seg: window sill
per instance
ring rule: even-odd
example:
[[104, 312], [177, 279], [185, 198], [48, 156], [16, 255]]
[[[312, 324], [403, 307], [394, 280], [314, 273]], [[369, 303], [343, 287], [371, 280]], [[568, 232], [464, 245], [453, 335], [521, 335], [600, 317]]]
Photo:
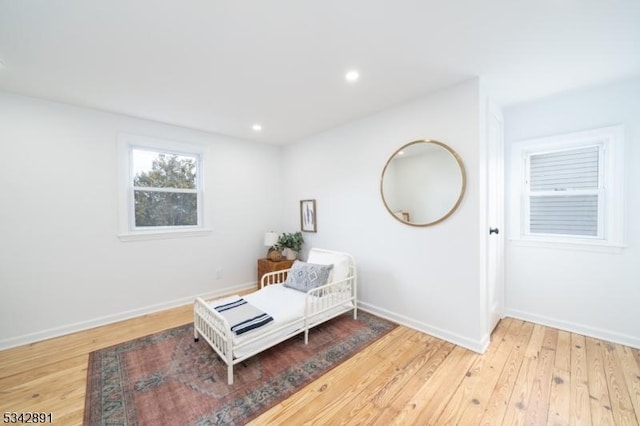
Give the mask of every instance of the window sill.
[[546, 249], [552, 249], [578, 251], [585, 251], [617, 254], [622, 253], [627, 246], [620, 244], [602, 242], [582, 241], [578, 242], [559, 239], [532, 239], [512, 238], [508, 240], [513, 246], [520, 247], [528, 247]]
[[134, 231], [126, 233], [122, 233], [118, 235], [119, 240], [124, 242], [137, 241], [159, 240], [166, 239], [184, 238], [195, 237], [201, 237], [210, 235], [213, 231], [209, 229], [201, 228], [197, 229], [161, 230], [139, 231]]

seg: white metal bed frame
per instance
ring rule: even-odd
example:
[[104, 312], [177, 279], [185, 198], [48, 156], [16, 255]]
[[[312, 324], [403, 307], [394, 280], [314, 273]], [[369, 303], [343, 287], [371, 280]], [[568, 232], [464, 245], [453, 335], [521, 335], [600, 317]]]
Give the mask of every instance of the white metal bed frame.
[[[233, 366], [287, 339], [304, 332], [304, 343], [308, 343], [309, 330], [313, 327], [348, 311], [353, 310], [353, 317], [357, 320], [357, 282], [355, 262], [352, 256], [346, 253], [314, 248], [315, 252], [345, 256], [348, 260], [348, 274], [346, 278], [339, 281], [335, 281], [308, 291], [306, 295], [304, 316], [274, 329], [268, 329], [252, 338], [234, 346], [233, 334], [226, 319], [211, 307], [210, 303], [201, 298], [196, 298], [194, 304], [194, 338], [197, 342], [200, 336], [212, 347], [227, 365], [228, 385], [233, 384]], [[234, 350], [243, 348], [263, 338], [277, 333], [294, 325], [300, 326], [295, 331], [276, 340], [269, 341], [265, 346], [251, 351], [247, 354], [240, 357], [234, 358]], [[263, 276], [260, 284], [261, 288], [271, 285], [284, 282], [286, 274], [290, 269], [268, 273]]]

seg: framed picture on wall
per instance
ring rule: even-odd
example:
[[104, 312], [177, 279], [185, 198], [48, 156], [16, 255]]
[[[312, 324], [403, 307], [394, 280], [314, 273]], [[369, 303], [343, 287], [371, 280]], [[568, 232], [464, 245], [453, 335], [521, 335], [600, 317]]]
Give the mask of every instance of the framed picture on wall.
[[316, 219], [316, 200], [300, 200], [300, 207], [301, 229], [304, 232], [317, 232]]

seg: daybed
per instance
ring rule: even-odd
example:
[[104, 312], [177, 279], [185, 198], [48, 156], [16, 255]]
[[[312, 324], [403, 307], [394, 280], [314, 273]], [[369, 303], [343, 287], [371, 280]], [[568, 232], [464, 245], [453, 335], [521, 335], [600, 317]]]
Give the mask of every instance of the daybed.
[[[194, 303], [194, 338], [203, 337], [228, 366], [228, 383], [233, 384], [233, 366], [242, 361], [300, 333], [304, 332], [305, 345], [308, 343], [309, 331], [312, 327], [353, 309], [353, 318], [357, 319], [356, 282], [356, 274], [355, 261], [351, 255], [339, 252], [314, 248], [310, 251], [307, 262], [296, 261], [291, 269], [272, 272], [264, 275], [260, 284], [260, 290], [249, 294], [207, 301], [197, 297]], [[233, 331], [225, 314], [220, 312], [221, 306], [239, 303], [239, 299], [244, 299], [250, 306], [272, 318], [267, 324], [240, 334]], [[303, 273], [312, 269], [311, 278], [315, 278], [314, 265], [332, 265], [332, 267], [319, 268], [325, 272], [329, 269], [327, 283], [305, 291], [306, 287], [312, 287], [315, 283], [308, 283]], [[293, 283], [294, 288], [303, 279], [303, 287], [298, 289], [290, 288], [297, 276], [299, 281]], [[286, 274], [290, 274], [289, 278], [285, 281]]]

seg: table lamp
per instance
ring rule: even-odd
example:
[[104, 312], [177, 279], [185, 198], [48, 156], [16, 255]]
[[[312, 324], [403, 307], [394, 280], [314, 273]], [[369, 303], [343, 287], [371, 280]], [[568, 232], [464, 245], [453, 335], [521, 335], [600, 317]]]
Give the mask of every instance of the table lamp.
[[275, 246], [277, 243], [279, 238], [279, 234], [273, 231], [265, 232], [264, 239], [264, 245], [269, 247], [267, 255], [268, 260], [277, 261], [281, 260], [282, 256]]

